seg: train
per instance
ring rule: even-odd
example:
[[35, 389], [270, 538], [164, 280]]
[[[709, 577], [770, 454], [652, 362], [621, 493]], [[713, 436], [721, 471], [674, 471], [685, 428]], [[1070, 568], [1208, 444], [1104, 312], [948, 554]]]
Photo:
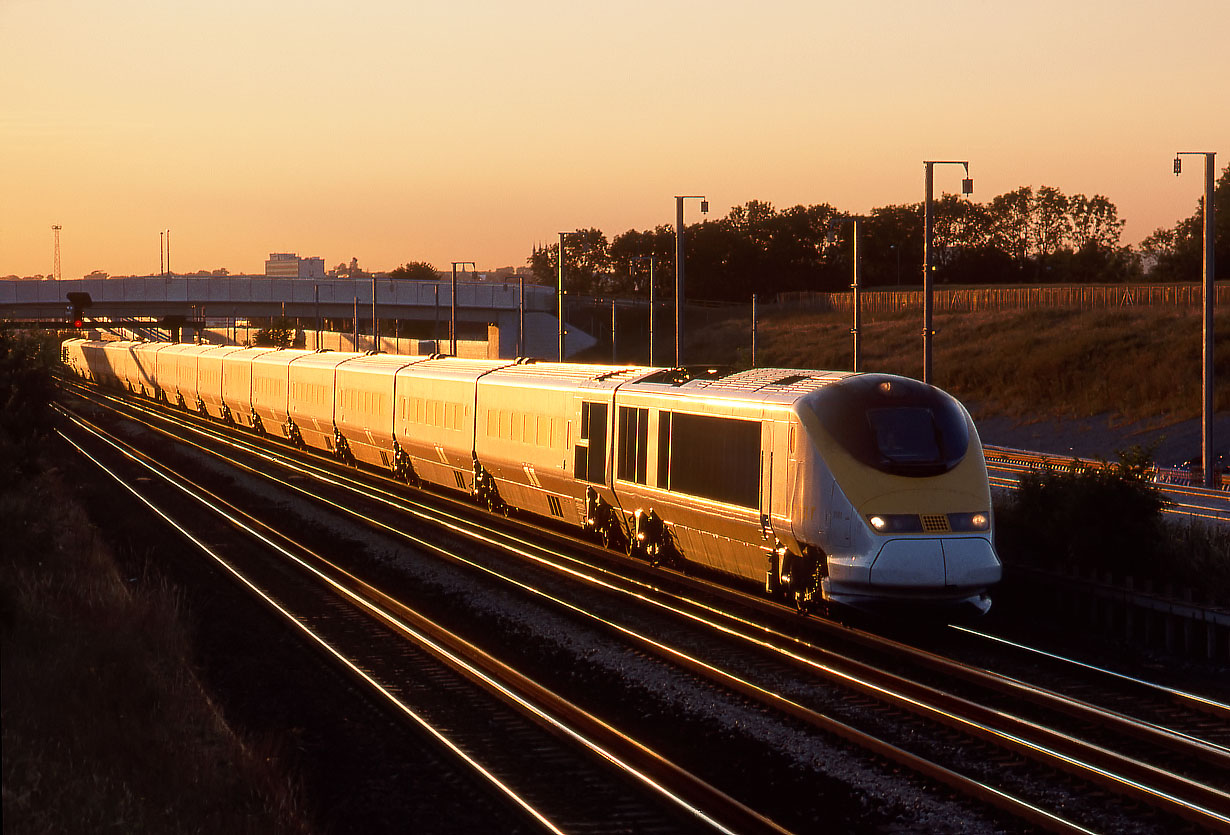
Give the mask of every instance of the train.
[[926, 383], [892, 374], [770, 368], [735, 371], [708, 367], [674, 368], [341, 352], [83, 339], [64, 340], [61, 358], [72, 375], [350, 462], [378, 468], [405, 482], [466, 494], [495, 513], [520, 512], [570, 525], [608, 546], [658, 565], [707, 569], [754, 583], [803, 612], [827, 611], [832, 605], [877, 611], [906, 606], [985, 614], [1003, 569], [993, 544], [993, 514], [984, 454], [973, 419], [956, 398]]

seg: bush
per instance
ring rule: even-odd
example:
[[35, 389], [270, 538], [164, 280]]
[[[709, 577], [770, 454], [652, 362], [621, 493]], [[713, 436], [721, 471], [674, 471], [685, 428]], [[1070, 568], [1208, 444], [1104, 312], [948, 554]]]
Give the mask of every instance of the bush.
[[1134, 575], [1148, 574], [1156, 564], [1166, 536], [1162, 513], [1168, 502], [1150, 481], [1151, 451], [1138, 447], [1118, 452], [1119, 462], [1075, 463], [1063, 468], [1046, 467], [1024, 473], [1020, 478], [1020, 490], [1000, 515], [1001, 548], [1008, 558], [1021, 563], [1053, 568], [1071, 564]]
[[51, 431], [51, 402], [55, 396], [51, 369], [57, 358], [53, 338], [42, 338], [0, 329], [0, 477], [35, 472], [38, 442]]

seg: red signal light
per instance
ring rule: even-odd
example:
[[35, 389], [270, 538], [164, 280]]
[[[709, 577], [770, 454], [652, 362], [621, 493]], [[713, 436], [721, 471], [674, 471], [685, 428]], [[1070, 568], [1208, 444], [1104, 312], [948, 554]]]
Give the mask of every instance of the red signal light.
[[73, 327], [76, 329], [82, 329], [84, 326], [84, 322], [82, 317], [76, 317], [73, 322]]

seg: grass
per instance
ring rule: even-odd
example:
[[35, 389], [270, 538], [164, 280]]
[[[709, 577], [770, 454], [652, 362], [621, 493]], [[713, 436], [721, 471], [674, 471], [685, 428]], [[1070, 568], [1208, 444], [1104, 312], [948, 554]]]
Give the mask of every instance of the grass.
[[[935, 383], [966, 402], [979, 404], [979, 414], [1062, 419], [1108, 414], [1122, 421], [1151, 420], [1166, 423], [1200, 416], [1201, 315], [1199, 311], [1157, 307], [1136, 307], [1086, 311], [1045, 309], [936, 315], [933, 361]], [[800, 312], [770, 308], [760, 314], [757, 330], [757, 365], [848, 370], [852, 361], [851, 321], [847, 314]], [[922, 377], [921, 314], [917, 311], [865, 317], [861, 331], [862, 369]], [[750, 357], [750, 319], [743, 315], [712, 324], [689, 340], [689, 354], [708, 362], [748, 365]], [[1230, 379], [1230, 311], [1219, 311], [1215, 321], [1215, 378]], [[1216, 394], [1215, 411], [1230, 410], [1230, 385], [1222, 384]]]
[[114, 832], [308, 832], [294, 787], [276, 770], [272, 753], [235, 736], [194, 676], [180, 593], [155, 576], [126, 579], [44, 454], [36, 471], [17, 472], [17, 459], [7, 454], [0, 462], [0, 699], [3, 708], [3, 809], [5, 833]]

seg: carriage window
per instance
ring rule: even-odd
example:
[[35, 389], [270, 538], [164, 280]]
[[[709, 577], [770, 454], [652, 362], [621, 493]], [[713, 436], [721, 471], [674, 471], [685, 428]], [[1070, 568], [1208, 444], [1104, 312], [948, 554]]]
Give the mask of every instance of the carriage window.
[[679, 413], [661, 412], [659, 419], [659, 473], [658, 486], [673, 491], [746, 507], [757, 507], [759, 503], [759, 476], [761, 425], [759, 421]]
[[641, 484], [647, 484], [648, 409], [619, 407], [619, 455], [617, 467], [617, 478]]
[[576, 478], [593, 483], [606, 483], [605, 461], [607, 430], [607, 405], [603, 403], [582, 402], [581, 415], [581, 431], [575, 447], [574, 468]]

